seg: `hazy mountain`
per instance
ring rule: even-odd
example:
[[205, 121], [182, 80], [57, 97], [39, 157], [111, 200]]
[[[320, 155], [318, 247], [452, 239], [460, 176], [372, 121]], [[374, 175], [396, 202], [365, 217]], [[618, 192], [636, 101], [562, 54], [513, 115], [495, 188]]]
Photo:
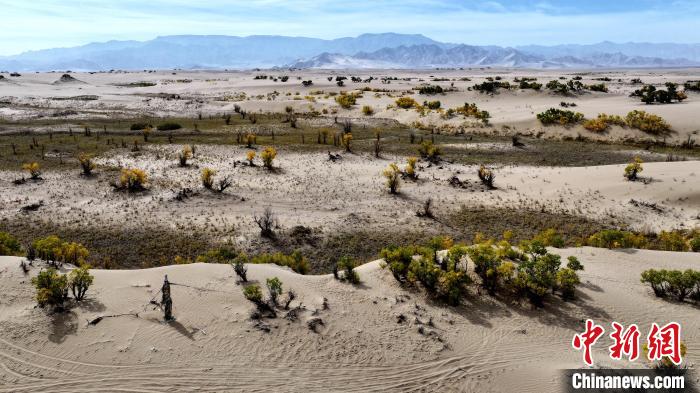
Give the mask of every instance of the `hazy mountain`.
[[516, 47], [516, 49], [529, 53], [548, 57], [567, 56], [580, 57], [589, 57], [597, 54], [610, 53], [619, 53], [631, 57], [648, 57], [666, 59], [686, 59], [696, 62], [700, 62], [700, 44], [651, 43], [616, 43], [605, 41], [600, 43], [587, 45], [579, 45], [573, 44], [549, 46], [533, 45], [522, 46]]
[[263, 35], [242, 37], [209, 35], [183, 35], [158, 37], [148, 41], [112, 41], [69, 48], [59, 48], [27, 52], [13, 56], [0, 57], [0, 70], [18, 71], [77, 70], [99, 70], [124, 69], [128, 70], [190, 68], [235, 69], [264, 68], [284, 66], [303, 68], [419, 68], [485, 66], [508, 67], [674, 67], [700, 65], [700, 44], [654, 44], [634, 43], [618, 44], [607, 42], [591, 45], [526, 46], [515, 48], [442, 43], [418, 34], [371, 34], [328, 40], [304, 37], [268, 36]]
[[683, 59], [666, 59], [637, 56], [628, 56], [621, 53], [596, 53], [579, 57], [568, 55], [550, 57], [527, 53], [516, 49], [493, 46], [478, 46], [460, 45], [449, 47], [443, 47], [435, 45], [415, 45], [385, 48], [372, 52], [361, 52], [352, 56], [324, 53], [310, 59], [290, 64], [295, 68], [424, 68], [447, 67], [480, 67], [484, 66], [503, 67], [556, 68], [566, 68], [627, 67], [631, 68], [648, 67], [676, 67], [697, 65], [698, 63]]
[[446, 47], [451, 45], [437, 42], [421, 35], [386, 34], [364, 34], [357, 37], [351, 37], [329, 40], [301, 37], [269, 36], [247, 36], [249, 37], [196, 35], [163, 36], [145, 42], [131, 41], [113, 41], [102, 43], [95, 43], [72, 48], [61, 48], [27, 52], [18, 55], [0, 58], [0, 69], [17, 70], [93, 70], [163, 68], [165, 69], [201, 67], [206, 68], [247, 68], [280, 66], [302, 58], [307, 58], [326, 52], [345, 54], [353, 54], [362, 50], [373, 51], [383, 48], [405, 45], [431, 44]]

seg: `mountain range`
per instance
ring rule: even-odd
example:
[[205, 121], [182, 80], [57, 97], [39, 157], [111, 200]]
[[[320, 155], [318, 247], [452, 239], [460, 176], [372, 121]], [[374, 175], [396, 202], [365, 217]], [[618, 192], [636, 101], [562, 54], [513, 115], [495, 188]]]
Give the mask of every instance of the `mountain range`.
[[116, 69], [134, 70], [153, 69], [244, 69], [277, 67], [346, 69], [387, 68], [483, 67], [564, 68], [598, 68], [685, 67], [700, 66], [700, 44], [611, 43], [605, 42], [589, 45], [563, 45], [549, 46], [533, 45], [516, 47], [480, 46], [439, 42], [419, 34], [382, 33], [326, 40], [315, 38], [259, 35], [246, 37], [201, 35], [162, 36], [149, 41], [112, 41], [67, 48], [58, 48], [25, 52], [17, 55], [0, 57], [0, 70], [15, 71], [48, 71], [55, 70], [98, 71]]

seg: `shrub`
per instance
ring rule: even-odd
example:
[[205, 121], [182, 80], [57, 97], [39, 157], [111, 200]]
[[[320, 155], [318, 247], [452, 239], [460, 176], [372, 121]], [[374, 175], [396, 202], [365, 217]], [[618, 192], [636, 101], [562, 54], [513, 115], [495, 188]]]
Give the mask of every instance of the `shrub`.
[[633, 97], [640, 97], [640, 100], [646, 104], [658, 103], [663, 104], [667, 104], [676, 101], [680, 102], [686, 99], [687, 95], [682, 91], [677, 90], [678, 85], [676, 83], [668, 82], [665, 85], [667, 90], [658, 89], [652, 85], [648, 85], [644, 86], [640, 89], [635, 90], [630, 96]]
[[619, 248], [643, 248], [646, 246], [647, 242], [646, 238], [642, 235], [633, 233], [628, 231], [611, 229], [599, 231], [588, 238], [588, 245], [595, 247], [614, 249]]
[[121, 172], [119, 179], [119, 183], [117, 188], [135, 192], [144, 190], [148, 180], [146, 173], [142, 170], [138, 169], [123, 168]]
[[206, 251], [205, 253], [197, 256], [196, 261], [200, 263], [228, 263], [239, 255], [236, 251], [226, 246], [221, 247], [217, 248]]
[[268, 278], [266, 281], [267, 288], [269, 293], [271, 303], [277, 306], [278, 297], [283, 293], [282, 282], [276, 277]]
[[435, 110], [440, 109], [441, 105], [441, 102], [439, 101], [426, 101], [425, 103], [424, 101], [424, 106], [428, 108], [428, 109]]
[[463, 115], [467, 117], [473, 117], [480, 120], [485, 124], [488, 124], [490, 117], [491, 117], [489, 112], [484, 110], [480, 110], [475, 103], [465, 103], [463, 106], [456, 109], [454, 111]]
[[256, 157], [256, 152], [252, 150], [249, 150], [246, 154], [246, 158], [248, 162], [249, 166], [255, 166], [254, 161], [255, 155]]
[[425, 95], [429, 95], [442, 94], [444, 90], [441, 86], [437, 85], [425, 85], [427, 86], [423, 86], [419, 87], [419, 94]]
[[488, 169], [485, 166], [481, 165], [477, 172], [478, 177], [483, 184], [489, 189], [495, 189], [493, 183], [495, 179], [495, 175], [492, 170]]
[[567, 267], [572, 270], [577, 271], [584, 270], [584, 267], [580, 262], [575, 256], [569, 256], [568, 259]]
[[70, 286], [73, 296], [78, 301], [82, 301], [87, 291], [92, 284], [94, 279], [94, 277], [90, 274], [87, 266], [83, 266], [75, 269], [71, 271], [68, 275], [68, 285]]
[[351, 152], [352, 146], [352, 142], [353, 138], [352, 133], [348, 132], [344, 132], [341, 138], [341, 142], [346, 151], [347, 152]]
[[626, 115], [626, 123], [631, 127], [653, 135], [662, 135], [668, 133], [671, 129], [670, 125], [665, 120], [659, 116], [645, 112], [646, 111], [633, 110]]
[[35, 277], [31, 280], [36, 290], [36, 299], [39, 307], [52, 306], [56, 308], [61, 308], [68, 295], [68, 281], [65, 275], [59, 274], [57, 270], [53, 268], [48, 268], [50, 269], [43, 270]]
[[695, 252], [700, 252], [700, 232], [696, 232], [694, 236], [694, 237], [689, 240], [689, 245], [692, 251]]
[[640, 157], [635, 157], [632, 162], [627, 165], [624, 170], [624, 177], [630, 181], [634, 181], [638, 179], [638, 174], [642, 172], [643, 170], [642, 164], [643, 162]]
[[335, 98], [336, 103], [337, 103], [342, 107], [346, 109], [350, 108], [356, 104], [356, 98], [354, 95], [348, 94], [341, 94]]
[[278, 224], [275, 216], [270, 207], [266, 207], [263, 213], [260, 217], [254, 215], [254, 220], [259, 227], [261, 231], [261, 236], [268, 238], [275, 238], [274, 229]]
[[594, 84], [586, 86], [588, 90], [599, 92], [608, 92], [608, 88], [607, 87], [604, 83], [599, 83], [601, 84]]
[[0, 255], [8, 255], [10, 256], [19, 254], [21, 248], [19, 242], [13, 236], [8, 233], [4, 232], [0, 232]]
[[418, 148], [418, 152], [422, 158], [426, 159], [432, 162], [436, 162], [440, 160], [441, 152], [440, 148], [434, 144], [430, 141], [424, 141]]
[[661, 231], [659, 235], [659, 239], [662, 250], [671, 251], [687, 251], [689, 247], [687, 242], [683, 234], [679, 231]]
[[31, 163], [27, 163], [23, 164], [22, 168], [28, 172], [31, 178], [31, 179], [36, 180], [41, 178], [41, 173], [40, 166], [37, 162], [33, 162]]
[[395, 279], [401, 283], [406, 282], [408, 270], [409, 266], [413, 259], [414, 255], [422, 254], [432, 256], [432, 251], [414, 246], [400, 247], [391, 246], [380, 251], [380, 256], [385, 262]]
[[256, 304], [261, 304], [263, 301], [263, 295], [259, 285], [253, 284], [245, 287], [243, 292], [246, 299]]
[[455, 306], [459, 304], [467, 292], [467, 285], [469, 282], [469, 277], [464, 271], [449, 271], [441, 273], [438, 279], [437, 294], [440, 297], [448, 303]]
[[665, 278], [668, 284], [667, 289], [669, 293], [676, 297], [677, 301], [683, 302], [685, 299], [691, 292], [697, 283], [697, 272], [690, 269], [682, 272], [678, 270], [671, 270], [666, 272], [666, 276]]
[[193, 151], [191, 146], [187, 145], [185, 145], [182, 149], [179, 155], [179, 166], [182, 167], [186, 167], [188, 164], [187, 160], [188, 161], [193, 155]]
[[55, 264], [59, 262], [64, 263], [70, 263], [77, 266], [84, 264], [89, 254], [88, 250], [82, 245], [78, 243], [62, 241], [59, 237], [53, 235], [45, 238], [41, 238], [34, 241], [32, 246], [37, 256], [51, 264]]
[[374, 114], [374, 111], [371, 106], [367, 105], [364, 105], [362, 108], [362, 113], [366, 116], [370, 116]]
[[563, 238], [554, 228], [549, 228], [537, 234], [532, 240], [540, 243], [546, 247], [553, 247], [560, 248], [564, 247], [565, 243]]
[[90, 176], [95, 167], [95, 165], [93, 161], [92, 160], [92, 156], [86, 153], [80, 153], [78, 156], [78, 160], [79, 162], [84, 176]]
[[582, 121], [584, 117], [582, 113], [565, 110], [554, 108], [550, 108], [544, 112], [537, 114], [537, 117], [543, 125], [559, 124], [560, 125], [570, 125], [578, 123]]
[[667, 293], [666, 275], [667, 271], [665, 270], [660, 270], [651, 269], [641, 272], [641, 282], [650, 284], [654, 292], [657, 297], [665, 297]]
[[602, 113], [595, 119], [586, 120], [583, 124], [583, 127], [590, 131], [600, 133], [605, 131], [612, 125], [626, 126], [626, 121], [621, 117], [617, 115], [609, 115]]
[[573, 269], [568, 268], [564, 268], [559, 270], [556, 274], [556, 278], [557, 286], [561, 292], [563, 299], [568, 300], [575, 298], [575, 287], [581, 282], [577, 274]]
[[208, 168], [205, 167], [202, 171], [201, 176], [202, 185], [207, 189], [212, 189], [213, 187], [214, 180], [214, 176], [216, 173], [216, 171], [212, 169]]
[[479, 84], [476, 84], [471, 88], [482, 93], [494, 93], [501, 88], [508, 89], [511, 87], [508, 81], [501, 82], [497, 81], [486, 81]]
[[151, 124], [143, 122], [139, 122], [131, 124], [130, 129], [132, 131], [139, 131], [143, 130], [147, 128], [151, 128], [152, 126]]
[[418, 104], [413, 98], [409, 97], [399, 97], [395, 102], [398, 107], [404, 109], [410, 109], [416, 107], [418, 107]]
[[468, 253], [475, 266], [475, 273], [481, 278], [483, 287], [487, 290], [490, 295], [495, 295], [499, 282], [499, 268], [503, 258], [498, 254], [491, 241], [487, 241], [473, 246], [468, 249]]
[[261, 254], [256, 256], [251, 259], [251, 263], [256, 264], [274, 264], [280, 266], [290, 267], [294, 272], [301, 274], [307, 274], [310, 269], [309, 263], [307, 258], [305, 258], [299, 250], [296, 250], [289, 255], [279, 252], [272, 254]]
[[356, 263], [351, 257], [344, 256], [339, 259], [337, 269], [344, 271], [342, 279], [352, 284], [356, 285], [360, 283], [361, 281], [358, 273], [355, 271]]
[[527, 89], [540, 90], [542, 86], [542, 84], [533, 81], [521, 80], [519, 84], [519, 88], [522, 89]]
[[391, 163], [383, 172], [383, 175], [386, 179], [386, 184], [389, 189], [390, 194], [397, 194], [400, 184], [400, 177], [401, 171], [395, 163]]
[[249, 133], [247, 133], [245, 137], [245, 140], [247, 148], [252, 148], [252, 146], [256, 143], [257, 139], [255, 134]]
[[248, 258], [246, 254], [242, 253], [235, 258], [231, 264], [236, 274], [243, 283], [247, 283], [247, 268], [245, 264], [248, 262]]
[[268, 169], [272, 169], [273, 161], [276, 157], [277, 153], [276, 149], [273, 147], [269, 147], [269, 146], [264, 148], [260, 155], [261, 158], [263, 162], [264, 167]]
[[532, 243], [521, 245], [528, 255], [524, 261], [520, 263], [515, 281], [516, 288], [525, 293], [533, 304], [538, 307], [542, 307], [544, 299], [548, 291], [553, 291], [557, 284], [557, 274], [560, 268], [561, 263], [559, 255], [548, 253], [544, 247], [536, 241]]
[[416, 168], [417, 158], [415, 157], [408, 157], [407, 162], [407, 164], [405, 168], [405, 175], [412, 179], [416, 179], [417, 177], [416, 172]]
[[169, 131], [181, 129], [182, 127], [179, 123], [173, 122], [166, 122], [159, 124], [157, 127], [158, 130], [163, 131]]

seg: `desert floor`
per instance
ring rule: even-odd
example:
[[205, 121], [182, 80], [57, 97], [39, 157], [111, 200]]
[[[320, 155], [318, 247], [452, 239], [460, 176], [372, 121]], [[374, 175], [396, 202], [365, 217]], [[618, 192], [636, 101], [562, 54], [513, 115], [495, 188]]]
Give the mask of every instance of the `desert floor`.
[[[29, 279], [18, 267], [19, 258], [0, 258], [0, 282], [6, 294], [0, 302], [0, 327], [4, 333], [0, 343], [2, 392], [136, 391], [457, 391], [542, 392], [559, 390], [559, 369], [580, 367], [582, 355], [570, 348], [573, 335], [580, 331], [586, 317], [608, 326], [610, 321], [638, 324], [643, 331], [652, 322], [679, 321], [683, 327], [683, 338], [688, 347], [687, 364], [694, 365], [700, 360], [700, 324], [695, 307], [657, 299], [638, 279], [640, 271], [649, 268], [685, 269], [699, 266], [699, 254], [627, 250], [614, 251], [584, 247], [555, 251], [563, 256], [575, 255], [585, 264], [578, 300], [566, 303], [554, 298], [540, 311], [475, 294], [457, 309], [434, 304], [420, 293], [401, 290], [389, 273], [373, 261], [357, 269], [364, 283], [358, 288], [334, 280], [332, 275], [302, 276], [275, 266], [251, 264], [248, 278], [258, 282], [275, 275], [299, 295], [291, 306], [304, 305], [297, 322], [281, 317], [265, 320], [271, 332], [262, 332], [247, 318], [253, 306], [244, 298], [229, 265], [196, 264], [123, 271], [93, 270], [96, 280], [86, 302], [67, 313], [48, 317], [43, 309], [36, 308]], [[167, 325], [149, 303], [158, 290], [166, 273], [172, 283], [175, 321]], [[608, 336], [593, 347], [597, 366], [621, 367], [607, 357]], [[306, 320], [319, 316], [325, 324], [314, 333], [307, 328]], [[86, 323], [99, 315], [138, 314], [106, 318], [94, 326]], [[399, 314], [407, 316], [406, 323], [396, 323]]]
[[[39, 261], [24, 275], [18, 257], [0, 257], [0, 392], [318, 391], [553, 392], [560, 389], [559, 369], [581, 367], [581, 354], [571, 349], [571, 340], [588, 317], [608, 327], [610, 322], [637, 323], [644, 330], [653, 322], [680, 321], [688, 349], [687, 364], [694, 368], [700, 358], [700, 323], [697, 306], [658, 299], [638, 279], [646, 268], [696, 269], [700, 266], [700, 253], [579, 247], [592, 233], [612, 227], [653, 235], [665, 230], [694, 230], [700, 226], [700, 148], [681, 143], [698, 139], [700, 96], [692, 92], [684, 103], [645, 105], [630, 97], [632, 77], [656, 84], [700, 79], [700, 70], [571, 71], [475, 69], [420, 71], [210, 71], [71, 73], [73, 80], [60, 80], [62, 73], [38, 73], [0, 79], [0, 229], [16, 236], [25, 248], [35, 239], [53, 234], [88, 246], [95, 282], [86, 301], [61, 314], [37, 308], [30, 280], [44, 265]], [[418, 244], [441, 234], [469, 244], [478, 232], [495, 238], [512, 229], [515, 243], [552, 227], [565, 237], [567, 248], [553, 250], [564, 257], [576, 255], [585, 266], [575, 302], [564, 302], [552, 295], [543, 310], [473, 291], [459, 308], [438, 304], [419, 291], [401, 288], [377, 260], [379, 251], [389, 245]], [[303, 276], [274, 265], [249, 265], [249, 278], [260, 283], [275, 275], [299, 295], [291, 307], [302, 307], [297, 321], [280, 316], [257, 324], [249, 318], [253, 305], [244, 298], [230, 265], [193, 263], [199, 255], [222, 246], [253, 254], [299, 250], [310, 260], [312, 274]], [[535, 114], [563, 103], [571, 102], [590, 119], [601, 113], [622, 115], [636, 108], [663, 116], [674, 130], [663, 138], [616, 126], [598, 135], [578, 126], [542, 126]], [[579, 75], [587, 85], [608, 77], [608, 93], [588, 92], [571, 96], [517, 89], [487, 95], [468, 88], [498, 74], [510, 82], [516, 77], [537, 77], [539, 82]], [[441, 101], [443, 109], [474, 103], [492, 114], [490, 126], [462, 116], [446, 120], [434, 111], [424, 114], [391, 106], [399, 96]], [[402, 178], [398, 196], [389, 194], [382, 173], [392, 162], [402, 168], [427, 140], [442, 150], [440, 161], [418, 160], [417, 179]], [[166, 273], [172, 282], [176, 321], [167, 324], [149, 302], [156, 295]], [[354, 288], [328, 275], [336, 258], [347, 255], [358, 260], [362, 284]], [[128, 193], [112, 188], [122, 168], [140, 168], [149, 176], [145, 192]], [[202, 187], [200, 176], [204, 167], [216, 170], [215, 180], [230, 178], [232, 186], [220, 194]], [[268, 207], [276, 216], [275, 238], [262, 238], [254, 220]], [[342, 109], [331, 94], [369, 88], [351, 109]], [[640, 181], [624, 180], [624, 167], [637, 156], [644, 161]], [[624, 367], [607, 357], [607, 336], [594, 351], [598, 367]], [[455, 88], [444, 95], [422, 96], [412, 90], [425, 83]], [[77, 155], [87, 152], [97, 165], [92, 176], [81, 176]], [[476, 176], [481, 164], [495, 172], [495, 189], [487, 189]], [[267, 145], [278, 149], [272, 170], [264, 169], [258, 156]], [[327, 79], [336, 75], [374, 77], [371, 83], [345, 81], [344, 88]], [[41, 179], [31, 180], [21, 166], [34, 161], [41, 165]], [[353, 137], [350, 152], [334, 141], [350, 127]], [[185, 167], [178, 164], [178, 157], [186, 146], [196, 151]], [[416, 216], [430, 199], [435, 218]], [[165, 131], [154, 128], [168, 121], [183, 125], [179, 130]], [[139, 121], [155, 126], [150, 134], [130, 128]], [[325, 322], [315, 333], [306, 326], [313, 317]], [[254, 79], [255, 75], [288, 75], [290, 80]], [[245, 162], [250, 150], [257, 154], [254, 167]], [[257, 136], [249, 147], [243, 139], [248, 132]], [[368, 117], [360, 109], [367, 104], [375, 113]], [[94, 326], [87, 323], [98, 316], [107, 316]], [[313, 80], [313, 86], [302, 87], [301, 80]]]

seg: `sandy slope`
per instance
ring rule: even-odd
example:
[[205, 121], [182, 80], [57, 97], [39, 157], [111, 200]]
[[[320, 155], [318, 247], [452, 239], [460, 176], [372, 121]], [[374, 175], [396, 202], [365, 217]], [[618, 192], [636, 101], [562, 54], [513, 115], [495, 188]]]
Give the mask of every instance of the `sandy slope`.
[[[250, 265], [249, 277], [256, 282], [275, 275], [299, 295], [292, 307], [302, 303], [305, 309], [296, 323], [280, 318], [267, 320], [272, 330], [268, 333], [256, 329], [248, 318], [252, 305], [245, 300], [229, 266], [197, 264], [128, 271], [93, 270], [96, 280], [86, 302], [67, 313], [50, 316], [34, 305], [29, 279], [19, 268], [19, 258], [0, 257], [0, 284], [5, 295], [0, 300], [0, 392], [66, 392], [125, 391], [129, 392], [192, 391], [503, 391], [542, 392], [559, 390], [557, 369], [581, 366], [581, 355], [570, 348], [571, 336], [581, 328], [583, 319], [592, 318], [599, 322], [638, 323], [645, 331], [651, 322], [680, 321], [688, 351], [687, 362], [694, 366], [700, 359], [700, 319], [694, 306], [658, 300], [637, 279], [644, 268], [698, 268], [700, 254], [584, 248], [559, 250], [562, 256], [576, 255], [585, 263], [579, 300], [566, 304], [554, 298], [544, 310], [530, 310], [529, 306], [510, 305], [473, 293], [460, 308], [443, 307], [425, 299], [420, 293], [402, 290], [376, 261], [358, 268], [364, 284], [357, 288], [335, 281], [331, 276], [300, 276], [276, 266]], [[172, 280], [175, 322], [166, 325], [148, 303], [159, 289], [164, 273]], [[607, 336], [596, 348], [594, 356], [600, 366], [622, 367], [606, 357]], [[127, 316], [106, 319], [94, 326], [87, 326], [87, 320], [100, 315], [138, 313], [139, 317]], [[317, 333], [311, 332], [304, 323], [315, 314], [326, 323]], [[397, 324], [398, 314], [407, 315], [407, 323]], [[328, 309], [322, 309], [323, 297], [328, 299]], [[417, 332], [421, 325], [427, 334]]]

